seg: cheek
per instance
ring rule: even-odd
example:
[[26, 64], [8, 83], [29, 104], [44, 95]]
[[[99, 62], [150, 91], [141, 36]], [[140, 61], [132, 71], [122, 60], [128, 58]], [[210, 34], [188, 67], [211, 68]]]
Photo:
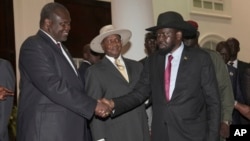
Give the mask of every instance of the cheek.
[[171, 37], [166, 37], [165, 41], [168, 43], [171, 43], [172, 39], [171, 41]]

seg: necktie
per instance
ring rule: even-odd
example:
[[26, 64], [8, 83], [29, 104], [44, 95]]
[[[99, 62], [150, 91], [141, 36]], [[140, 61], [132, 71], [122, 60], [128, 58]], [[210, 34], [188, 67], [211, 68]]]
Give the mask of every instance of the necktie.
[[169, 101], [170, 99], [169, 90], [170, 86], [170, 82], [171, 70], [171, 62], [173, 58], [173, 56], [171, 55], [168, 56], [168, 61], [167, 66], [165, 70], [164, 76], [165, 88], [165, 92], [166, 100]]
[[116, 65], [118, 69], [123, 76], [127, 81], [128, 83], [129, 81], [128, 75], [125, 70], [125, 66], [122, 65], [120, 61], [120, 59], [116, 59], [115, 62]]
[[61, 48], [61, 47], [60, 43], [57, 43], [57, 47], [60, 48]]
[[234, 62], [232, 62], [228, 63], [232, 66], [234, 65]]

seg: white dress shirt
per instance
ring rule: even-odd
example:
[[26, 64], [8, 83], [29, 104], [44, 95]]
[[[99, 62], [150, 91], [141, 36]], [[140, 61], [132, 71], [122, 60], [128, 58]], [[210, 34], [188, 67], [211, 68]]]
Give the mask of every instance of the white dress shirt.
[[175, 88], [176, 78], [177, 78], [178, 70], [181, 58], [182, 53], [184, 48], [184, 44], [182, 42], [180, 46], [180, 47], [175, 50], [172, 54], [168, 53], [166, 56], [165, 63], [165, 68], [166, 68], [168, 60], [168, 56], [171, 55], [173, 56], [173, 58], [171, 62], [172, 66], [171, 64], [171, 71], [170, 82], [169, 99], [171, 99], [172, 98], [173, 92]]

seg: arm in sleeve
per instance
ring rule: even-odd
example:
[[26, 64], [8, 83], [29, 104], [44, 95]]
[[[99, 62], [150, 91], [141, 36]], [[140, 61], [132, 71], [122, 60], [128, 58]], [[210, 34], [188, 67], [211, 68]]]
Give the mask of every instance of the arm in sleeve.
[[214, 67], [212, 63], [211, 59], [208, 55], [206, 58], [203, 58], [203, 64], [201, 72], [201, 85], [203, 89], [203, 93], [204, 93], [207, 110], [207, 119], [208, 129], [207, 138], [206, 136], [207, 141], [214, 141], [219, 139], [219, 132], [221, 112], [221, 106], [218, 88], [218, 86], [215, 74]]
[[[7, 137], [8, 139], [8, 123], [10, 115], [12, 110], [13, 102], [13, 97], [7, 97], [6, 100], [2, 101], [0, 101], [0, 140], [5, 140]], [[1, 59], [0, 60], [0, 85], [9, 89], [13, 91], [15, 91], [15, 77], [14, 72], [11, 65], [8, 61]]]

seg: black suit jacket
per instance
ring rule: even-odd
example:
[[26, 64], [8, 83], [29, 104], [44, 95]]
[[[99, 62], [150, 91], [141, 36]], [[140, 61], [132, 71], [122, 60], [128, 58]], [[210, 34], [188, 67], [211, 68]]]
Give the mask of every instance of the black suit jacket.
[[78, 70], [79, 72], [79, 74], [84, 85], [85, 85], [85, 76], [86, 70], [92, 65], [87, 62], [82, 62]]
[[[227, 64], [227, 66], [229, 74], [231, 81], [234, 94], [234, 99], [241, 103], [245, 103], [245, 100], [243, 96], [242, 97], [242, 92], [240, 88], [239, 78], [238, 71], [235, 67], [232, 66]], [[242, 121], [246, 120], [245, 119], [245, 117], [241, 115], [238, 111], [234, 109], [233, 111], [232, 118], [232, 124], [242, 124]]]
[[194, 48], [187, 48], [185, 46], [181, 58], [174, 91], [171, 100], [167, 103], [165, 99], [164, 83], [165, 56], [161, 56], [157, 52], [149, 58], [145, 65], [144, 69], [139, 82], [131, 93], [126, 96], [114, 99], [115, 107], [115, 113], [111, 116], [116, 116], [133, 107], [138, 105], [146, 99], [149, 95], [152, 89], [153, 120], [152, 123], [152, 141], [184, 141], [188, 140], [203, 141], [215, 141], [219, 140], [220, 110], [220, 100], [218, 92], [218, 85], [216, 79], [213, 65], [210, 56], [205, 52], [200, 49]]
[[[46, 34], [39, 30], [36, 35], [32, 36], [25, 40], [21, 47], [19, 62], [19, 66], [21, 79], [20, 84], [20, 96], [18, 112], [17, 129], [17, 140], [20, 141], [70, 141], [68, 140], [77, 141], [90, 140], [86, 137], [87, 131], [87, 122], [86, 120], [92, 117], [96, 105], [96, 101], [85, 94], [83, 85], [80, 78], [75, 72], [61, 51], [51, 39]], [[72, 60], [68, 51], [64, 48], [70, 59]]]
[[[13, 103], [13, 97], [7, 97], [6, 100], [2, 101], [0, 101], [0, 141], [9, 141], [8, 137], [8, 126], [9, 118], [11, 114]], [[15, 90], [15, 77], [14, 72], [11, 65], [7, 60], [1, 59], [0, 60], [0, 86], [2, 86], [9, 89], [13, 91]]]
[[246, 100], [248, 105], [250, 105], [250, 68], [247, 68], [244, 73], [243, 86], [243, 90], [246, 96]]
[[246, 81], [245, 77], [247, 76], [246, 73], [246, 69], [249, 68], [250, 68], [250, 65], [248, 63], [238, 60], [238, 64], [237, 68], [239, 73], [239, 76], [240, 88], [244, 97], [245, 101], [246, 104], [250, 104], [250, 101], [246, 100], [248, 99], [246, 98], [250, 96], [247, 96], [246, 87], [248, 87], [246, 82], [245, 79]]

